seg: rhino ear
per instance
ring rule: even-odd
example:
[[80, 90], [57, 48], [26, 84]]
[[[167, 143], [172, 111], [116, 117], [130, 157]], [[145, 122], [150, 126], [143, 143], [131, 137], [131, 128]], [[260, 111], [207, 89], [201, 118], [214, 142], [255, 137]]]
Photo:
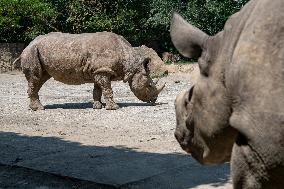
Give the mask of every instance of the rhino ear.
[[200, 57], [202, 52], [204, 43], [205, 41], [209, 36], [205, 33], [190, 24], [185, 20], [177, 13], [174, 13], [172, 19], [171, 23], [170, 32], [171, 38], [174, 45], [181, 54], [186, 57], [191, 58], [196, 58]]
[[145, 75], [146, 74], [150, 72], [149, 66], [149, 62], [150, 64], [151, 59], [147, 57], [147, 58], [144, 59], [142, 63], [145, 71]]

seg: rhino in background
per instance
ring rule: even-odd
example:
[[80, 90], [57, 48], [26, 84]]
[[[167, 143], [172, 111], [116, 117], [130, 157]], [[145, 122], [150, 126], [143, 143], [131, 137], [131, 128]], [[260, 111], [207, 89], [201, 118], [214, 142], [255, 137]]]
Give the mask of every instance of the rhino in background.
[[173, 43], [180, 53], [187, 57], [197, 57], [200, 70], [200, 77], [194, 86], [177, 96], [175, 104], [177, 125], [175, 135], [182, 148], [189, 153], [202, 164], [217, 164], [230, 161], [233, 184], [234, 189], [279, 189], [284, 187], [284, 0], [251, 0], [237, 13], [230, 17], [224, 26], [224, 30], [214, 36], [210, 36], [186, 22], [182, 17], [174, 13], [171, 25], [171, 36]]
[[120, 107], [113, 101], [113, 92], [111, 86], [111, 81], [115, 81], [122, 80], [129, 83], [130, 88], [137, 98], [145, 102], [149, 102], [154, 103], [162, 89], [164, 88], [164, 84], [157, 86], [157, 82], [153, 82], [150, 76], [149, 64], [155, 64], [145, 51], [145, 47], [132, 47], [128, 41], [121, 36], [109, 32], [105, 32], [78, 34], [70, 34], [55, 32], [39, 36], [32, 41], [23, 51], [19, 58], [23, 72], [28, 82], [28, 95], [30, 99], [30, 103], [29, 107], [33, 110], [40, 110], [44, 108], [39, 99], [38, 93], [41, 87], [46, 81], [52, 77], [56, 80], [69, 85], [78, 85], [86, 83], [94, 83], [93, 97], [94, 101], [93, 108], [98, 109], [102, 108], [101, 97], [103, 93], [106, 104], [106, 109], [113, 110]]

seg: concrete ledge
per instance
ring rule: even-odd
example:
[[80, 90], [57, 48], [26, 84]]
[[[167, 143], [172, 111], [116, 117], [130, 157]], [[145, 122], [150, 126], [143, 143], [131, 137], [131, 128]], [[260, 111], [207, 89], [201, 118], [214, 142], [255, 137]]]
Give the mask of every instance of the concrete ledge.
[[14, 60], [18, 57], [26, 46], [26, 44], [20, 43], [0, 43], [0, 73], [8, 72], [9, 71], [13, 71], [14, 69], [12, 64]]
[[202, 166], [196, 163], [190, 156], [182, 154], [165, 154], [142, 152], [123, 147], [115, 147], [85, 146], [75, 142], [61, 140], [60, 138], [50, 137], [37, 137], [23, 136], [13, 133], [2, 133], [0, 135], [0, 145], [1, 151], [0, 158], [0, 162], [6, 165], [23, 167], [57, 175], [64, 176], [103, 185], [119, 188], [192, 188], [197, 185], [209, 183], [214, 183], [218, 185], [223, 185], [228, 182], [229, 176], [229, 165], [206, 167]]

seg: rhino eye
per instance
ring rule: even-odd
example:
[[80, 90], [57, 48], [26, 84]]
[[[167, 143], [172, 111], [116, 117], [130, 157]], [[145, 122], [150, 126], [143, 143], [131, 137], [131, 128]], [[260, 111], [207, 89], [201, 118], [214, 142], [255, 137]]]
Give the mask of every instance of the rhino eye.
[[189, 91], [188, 100], [190, 103], [193, 93], [194, 85], [193, 87], [192, 86], [190, 90]]

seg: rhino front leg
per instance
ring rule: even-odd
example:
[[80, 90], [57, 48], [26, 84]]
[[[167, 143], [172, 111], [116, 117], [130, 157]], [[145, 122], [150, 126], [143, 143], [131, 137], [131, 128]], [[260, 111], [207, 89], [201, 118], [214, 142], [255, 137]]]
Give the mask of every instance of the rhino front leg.
[[99, 85], [95, 83], [94, 85], [93, 94], [94, 103], [93, 106], [94, 109], [101, 109], [102, 107], [101, 98], [102, 94], [102, 90], [100, 86]]
[[103, 95], [106, 103], [106, 109], [109, 110], [115, 110], [119, 108], [119, 106], [114, 102], [113, 97], [113, 92], [111, 86], [111, 80], [109, 75], [107, 74], [99, 74], [95, 76], [95, 83], [99, 86], [100, 86]]

